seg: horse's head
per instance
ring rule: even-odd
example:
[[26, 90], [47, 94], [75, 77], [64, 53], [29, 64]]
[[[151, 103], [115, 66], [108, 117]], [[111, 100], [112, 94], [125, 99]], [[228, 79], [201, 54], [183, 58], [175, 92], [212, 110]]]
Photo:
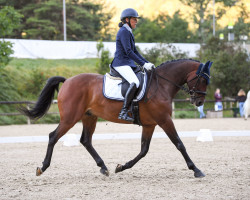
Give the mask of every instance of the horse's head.
[[198, 69], [192, 76], [188, 77], [187, 84], [189, 88], [188, 94], [189, 93], [191, 98], [190, 101], [191, 103], [197, 105], [195, 106], [200, 106], [204, 104], [204, 103], [206, 92], [207, 85], [209, 84], [210, 76], [210, 69], [212, 65], [212, 62], [209, 61], [205, 63], [207, 64], [200, 64]]

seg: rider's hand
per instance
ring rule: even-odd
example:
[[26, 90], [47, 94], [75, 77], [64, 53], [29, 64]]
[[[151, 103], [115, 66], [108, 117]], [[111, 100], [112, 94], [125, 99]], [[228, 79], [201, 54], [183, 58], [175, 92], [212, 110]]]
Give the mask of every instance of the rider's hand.
[[150, 69], [155, 68], [155, 65], [152, 63], [146, 63], [143, 65], [143, 69], [144, 68], [147, 70], [152, 70]]

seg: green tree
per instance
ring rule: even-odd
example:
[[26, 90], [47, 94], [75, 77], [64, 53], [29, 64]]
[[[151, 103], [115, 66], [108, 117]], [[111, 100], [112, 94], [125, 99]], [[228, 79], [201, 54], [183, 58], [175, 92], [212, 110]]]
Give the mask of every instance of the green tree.
[[[13, 52], [11, 43], [4, 40], [0, 40], [0, 101], [10, 101], [17, 100], [21, 97], [17, 91], [10, 74], [4, 67], [8, 64], [10, 60], [10, 56]], [[5, 6], [1, 8], [0, 13], [0, 38], [4, 38], [7, 34], [11, 33], [19, 23], [20, 21], [21, 15], [16, 12], [13, 7], [11, 7]], [[1, 106], [0, 107], [0, 112], [9, 112], [14, 110], [13, 106], [12, 108], [11, 108], [5, 105]], [[5, 124], [8, 120], [9, 122], [9, 117], [5, 117], [1, 120], [0, 124]]]
[[[241, 3], [238, 7], [240, 11], [240, 15], [234, 25], [232, 30], [230, 31], [234, 33], [235, 37], [234, 36], [234, 41], [238, 42], [242, 40], [241, 37], [242, 36], [246, 36], [249, 38], [246, 40], [250, 41], [250, 23], [245, 20], [248, 19], [249, 19], [249, 13], [247, 13], [246, 5], [243, 3]], [[229, 32], [229, 30], [227, 26], [225, 27], [218, 32], [223, 33], [224, 33], [225, 36], [227, 36]]]
[[9, 0], [0, 0], [0, 9], [2, 9], [6, 6], [8, 6], [12, 7], [19, 13], [23, 15], [22, 22], [23, 23], [19, 23], [14, 30], [6, 35], [7, 37], [12, 38], [22, 38], [22, 31], [25, 26], [26, 22], [26, 19], [32, 16], [33, 14], [34, 6], [30, 6], [40, 1], [38, 0], [27, 0], [23, 1]]
[[[212, 16], [210, 15], [206, 15], [208, 12], [209, 7], [207, 6], [213, 1], [209, 0], [179, 0], [183, 3], [188, 6], [189, 6], [195, 10], [195, 13], [193, 13], [193, 19], [194, 23], [198, 25], [198, 32], [197, 32], [200, 43], [204, 43], [206, 38], [212, 33]], [[215, 0], [215, 3], [221, 3], [225, 6], [232, 6], [235, 4], [236, 0]], [[218, 19], [223, 16], [224, 13], [225, 15], [225, 9], [223, 8], [219, 8], [221, 9], [216, 10], [216, 18]]]
[[145, 52], [141, 52], [141, 51], [138, 47], [138, 49], [145, 58], [149, 61], [153, 63], [157, 66], [169, 60], [179, 59], [186, 58], [187, 56], [187, 54], [174, 46], [170, 44], [160, 44], [150, 49], [146, 49], [146, 51]]
[[174, 13], [173, 18], [168, 15], [166, 15], [160, 14], [156, 19], [152, 21], [147, 18], [143, 18], [139, 20], [137, 27], [134, 32], [135, 40], [138, 42], [158, 42], [177, 43], [190, 42], [194, 42], [194, 38], [192, 33], [188, 29], [188, 22], [182, 18], [179, 11], [178, 11]]
[[105, 50], [104, 47], [104, 45], [101, 39], [97, 44], [96, 47], [97, 47], [98, 55], [99, 60], [98, 61], [96, 65], [98, 73], [103, 74], [104, 74], [109, 71], [109, 65], [111, 62], [110, 54], [109, 50]]
[[142, 18], [138, 20], [137, 28], [133, 32], [136, 42], [159, 42], [161, 39], [161, 29], [158, 24], [154, 21], [149, 20], [151, 19], [146, 18]]
[[[24, 15], [23, 23], [19, 27], [17, 31], [9, 34], [8, 36], [14, 38], [44, 39], [53, 40], [63, 40], [63, 14], [62, 10], [63, 5], [61, 0], [47, 0], [43, 1], [37, 0], [17, 1], [11, 0], [0, 0], [0, 8], [4, 5], [10, 5], [15, 7], [18, 11]], [[112, 16], [111, 12], [105, 12], [103, 8], [104, 8], [104, 3], [93, 3], [86, 0], [72, 0], [66, 1], [67, 27], [67, 40], [96, 40], [102, 38], [111, 38], [108, 31], [103, 31], [104, 28], [110, 20]]]
[[[5, 36], [9, 34], [16, 28], [20, 21], [21, 15], [16, 12], [13, 7], [4, 6], [0, 11], [0, 38], [5, 38]], [[1, 41], [0, 42], [0, 70], [6, 65], [7, 65], [10, 60], [10, 56], [13, 52], [12, 47], [12, 43], [3, 40]]]
[[175, 43], [182, 43], [193, 42], [193, 36], [191, 32], [188, 28], [188, 22], [182, 18], [181, 19], [180, 11], [176, 11], [173, 16], [174, 17], [171, 17], [167, 15], [159, 15], [156, 20], [157, 20], [158, 23], [163, 30], [161, 32], [161, 36], [162, 42]]
[[246, 91], [248, 91], [250, 87], [250, 57], [247, 53], [245, 49], [238, 47], [231, 43], [227, 43], [215, 37], [211, 37], [206, 43], [199, 52], [200, 57], [202, 53], [202, 60], [206, 61], [210, 60], [214, 62], [211, 72], [212, 77], [211, 82], [212, 87], [209, 88], [213, 90], [218, 87], [223, 91], [224, 96], [236, 96], [237, 92], [242, 88]]
[[12, 47], [12, 43], [7, 41], [0, 41], [0, 70], [1, 72], [1, 68], [2, 68], [8, 64], [11, 59], [10, 56], [13, 52]]

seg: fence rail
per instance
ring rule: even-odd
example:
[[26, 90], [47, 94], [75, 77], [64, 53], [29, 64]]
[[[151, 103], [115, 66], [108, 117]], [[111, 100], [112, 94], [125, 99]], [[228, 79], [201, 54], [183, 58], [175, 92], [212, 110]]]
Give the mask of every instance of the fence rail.
[[[20, 105], [24, 105], [22, 104], [26, 105], [27, 109], [28, 107], [29, 109], [30, 105], [35, 104], [35, 101], [0, 101], [0, 105], [13, 105], [15, 104]], [[18, 112], [13, 112], [11, 113], [0, 113], [0, 116], [18, 116], [23, 115], [22, 113]], [[59, 112], [47, 112], [47, 114], [59, 114]], [[30, 120], [27, 116], [27, 124], [31, 124]], [[57, 104], [57, 100], [53, 100], [52, 104], [53, 102], [53, 104]]]
[[[174, 119], [175, 117], [175, 112], [178, 111], [196, 111], [198, 110], [194, 107], [195, 108], [176, 108], [176, 104], [181, 103], [187, 103], [191, 102], [187, 99], [174, 99], [172, 103], [173, 113], [172, 115]], [[16, 104], [17, 105], [26, 105], [27, 108], [31, 107], [29, 106], [36, 103], [33, 101], [0, 101], [0, 105], [12, 105]], [[224, 112], [225, 110], [229, 110], [233, 111], [233, 103], [237, 102], [233, 99], [229, 99], [231, 100], [222, 100], [223, 104], [224, 104], [223, 108]], [[13, 112], [11, 113], [0, 113], [0, 116], [18, 116], [23, 115], [22, 113], [18, 112]], [[209, 103], [210, 104], [215, 103], [215, 101], [213, 100], [207, 100], [206, 99], [205, 104]], [[59, 112], [48, 112], [47, 114], [49, 115], [54, 114], [59, 114]], [[203, 110], [205, 111], [210, 111], [214, 110], [213, 107], [212, 108], [206, 109]], [[53, 100], [52, 104], [57, 104], [57, 100]], [[27, 118], [27, 124], [30, 124], [30, 120], [31, 119]], [[229, 102], [229, 106], [228, 104]]]

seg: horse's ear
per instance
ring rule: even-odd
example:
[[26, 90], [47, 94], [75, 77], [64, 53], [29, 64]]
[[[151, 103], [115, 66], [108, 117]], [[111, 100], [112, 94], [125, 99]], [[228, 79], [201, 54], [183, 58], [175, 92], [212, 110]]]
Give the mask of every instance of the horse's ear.
[[213, 63], [214, 62], [207, 61], [209, 62], [208, 69], [210, 69]]
[[[210, 69], [212, 65], [213, 62], [208, 61], [203, 65], [202, 63], [199, 68], [200, 70], [201, 76], [203, 76], [207, 81], [207, 86], [209, 84], [210, 74]], [[201, 70], [200, 68], [201, 66]]]
[[205, 66], [206, 69], [209, 65], [210, 63], [210, 61], [207, 61], [204, 66]]
[[213, 63], [214, 62], [208, 61], [207, 61], [204, 66], [204, 69], [207, 71], [209, 71]]

